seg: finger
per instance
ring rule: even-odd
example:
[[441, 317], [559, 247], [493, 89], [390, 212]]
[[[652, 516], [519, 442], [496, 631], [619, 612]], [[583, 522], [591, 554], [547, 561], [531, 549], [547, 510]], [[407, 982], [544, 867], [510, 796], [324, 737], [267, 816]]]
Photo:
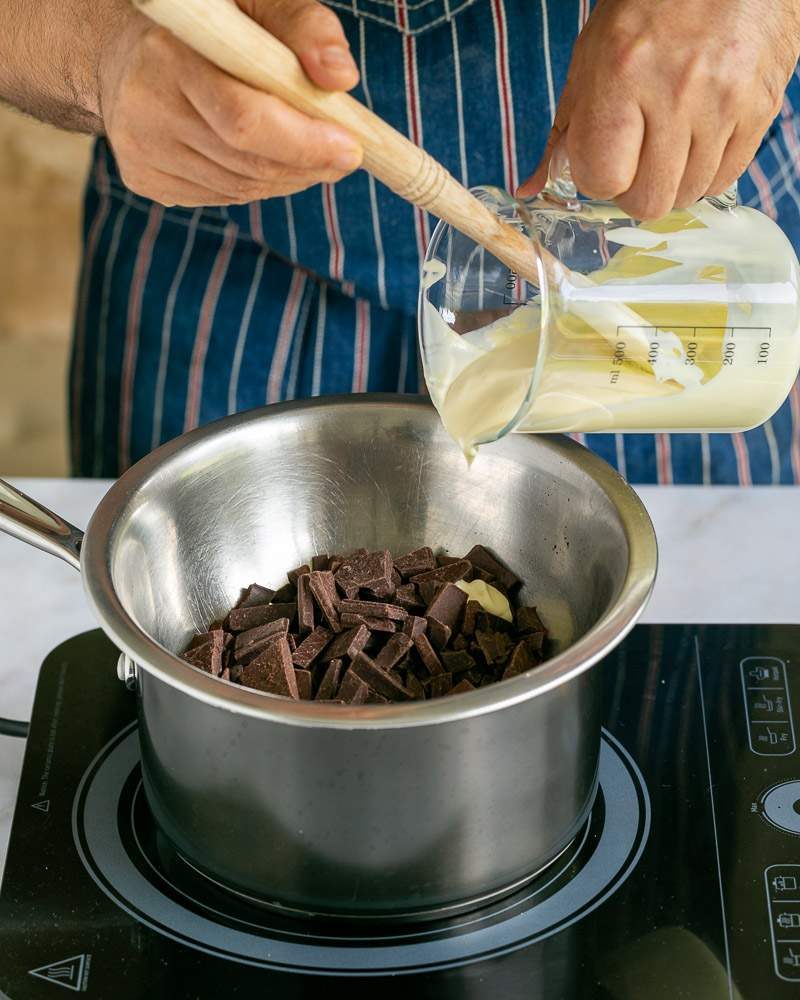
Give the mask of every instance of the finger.
[[233, 200], [223, 192], [213, 190], [180, 177], [152, 167], [144, 169], [129, 170], [121, 169], [122, 180], [126, 187], [133, 192], [167, 207], [179, 206], [184, 207], [204, 207], [228, 205], [233, 204]]
[[684, 171], [675, 196], [675, 208], [688, 208], [705, 195], [719, 168], [727, 140], [727, 135], [695, 133], [692, 137]]
[[713, 195], [720, 194], [727, 190], [745, 171], [753, 159], [759, 147], [763, 137], [760, 122], [758, 126], [742, 124], [738, 125], [729, 139], [725, 148], [718, 168], [713, 178], [709, 182], [706, 193]]
[[359, 166], [363, 155], [360, 145], [346, 130], [335, 125], [312, 119], [276, 97], [256, 90], [206, 63], [200, 72], [186, 75], [182, 83], [183, 92], [188, 101], [210, 128], [230, 149], [307, 169], [333, 165], [342, 170], [353, 170]]
[[544, 150], [539, 162], [533, 174], [518, 187], [516, 194], [520, 197], [532, 197], [538, 194], [546, 184], [550, 162], [553, 150], [559, 139], [566, 130], [568, 125], [572, 103], [572, 81], [569, 76], [558, 105], [553, 125], [548, 136]]
[[311, 186], [323, 182], [333, 183], [341, 179], [343, 173], [329, 169], [313, 170], [302, 170], [276, 162], [264, 164], [261, 175], [255, 177], [242, 174], [225, 166], [184, 144], [176, 144], [173, 148], [165, 148], [166, 160], [171, 172], [207, 189], [221, 192], [238, 204], [260, 200]]
[[350, 50], [341, 22], [333, 11], [314, 0], [238, 0], [242, 9], [295, 52], [309, 77], [319, 86], [331, 90], [350, 90], [359, 81], [359, 72]]
[[630, 188], [636, 176], [645, 129], [644, 116], [639, 106], [631, 102], [622, 94], [615, 90], [607, 92], [599, 102], [591, 95], [582, 95], [575, 101], [566, 134], [566, 144], [573, 180], [578, 190], [586, 196], [601, 200], [613, 200]]
[[615, 199], [618, 205], [633, 218], [645, 220], [662, 218], [673, 209], [680, 183], [685, 171], [692, 137], [675, 130], [671, 122], [654, 121], [648, 120], [646, 126], [635, 177], [630, 187]]

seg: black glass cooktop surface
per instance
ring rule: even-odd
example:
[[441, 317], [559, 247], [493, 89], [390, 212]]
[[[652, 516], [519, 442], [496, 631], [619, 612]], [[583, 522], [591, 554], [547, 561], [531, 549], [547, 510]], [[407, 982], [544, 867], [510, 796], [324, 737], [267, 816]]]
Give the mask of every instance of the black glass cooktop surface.
[[67, 990], [109, 1000], [200, 1000], [223, 997], [393, 997], [620, 1000], [708, 1000], [800, 997], [800, 763], [794, 730], [800, 698], [800, 627], [665, 627], [638, 627], [604, 663], [605, 707], [598, 794], [587, 826], [558, 859], [516, 895], [448, 920], [409, 924], [351, 925], [284, 919], [207, 881], [177, 855], [153, 824], [141, 786], [134, 698], [117, 680], [115, 650], [99, 631], [64, 642], [46, 659], [40, 677], [0, 898], [0, 994], [15, 1000], [57, 997]]

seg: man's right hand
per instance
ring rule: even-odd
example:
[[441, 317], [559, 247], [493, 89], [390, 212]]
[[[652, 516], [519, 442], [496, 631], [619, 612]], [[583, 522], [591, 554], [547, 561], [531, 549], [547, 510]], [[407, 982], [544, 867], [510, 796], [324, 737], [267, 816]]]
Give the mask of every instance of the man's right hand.
[[[357, 140], [342, 128], [313, 119], [280, 100], [236, 80], [138, 13], [107, 46], [100, 63], [100, 105], [105, 129], [125, 184], [134, 192], [165, 205], [198, 206], [244, 203], [298, 192], [320, 182], [333, 182], [360, 166], [362, 152]], [[349, 90], [358, 82], [359, 74], [337, 15], [314, 0], [238, 0], [241, 9], [295, 51], [311, 81], [328, 90]]]

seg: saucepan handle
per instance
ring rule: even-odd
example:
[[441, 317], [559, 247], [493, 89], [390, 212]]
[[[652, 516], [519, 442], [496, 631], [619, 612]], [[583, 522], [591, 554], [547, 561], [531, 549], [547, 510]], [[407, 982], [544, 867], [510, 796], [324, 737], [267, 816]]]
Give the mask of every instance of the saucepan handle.
[[0, 530], [61, 559], [80, 571], [80, 550], [83, 538], [83, 532], [0, 478]]

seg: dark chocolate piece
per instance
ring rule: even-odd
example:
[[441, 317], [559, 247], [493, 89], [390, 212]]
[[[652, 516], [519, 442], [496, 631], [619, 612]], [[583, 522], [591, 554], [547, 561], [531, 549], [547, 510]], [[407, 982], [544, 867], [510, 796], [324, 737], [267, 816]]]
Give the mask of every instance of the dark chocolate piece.
[[295, 676], [300, 700], [312, 700], [312, 675], [311, 671], [303, 669], [295, 669]]
[[363, 625], [367, 627], [370, 632], [377, 632], [392, 633], [396, 631], [399, 623], [387, 618], [377, 618], [348, 613], [340, 614], [340, 619], [341, 623], [344, 628], [351, 628]]
[[424, 617], [411, 615], [402, 626], [402, 631], [413, 639], [417, 636], [426, 632], [427, 627], [427, 623]]
[[291, 651], [285, 638], [280, 638], [274, 642], [270, 642], [260, 656], [248, 664], [242, 672], [241, 681], [244, 685], [255, 689], [298, 699], [299, 695]]
[[314, 616], [314, 604], [309, 585], [309, 573], [303, 573], [297, 579], [297, 607], [298, 629], [300, 635], [306, 635], [313, 631], [315, 625]]
[[194, 636], [189, 645], [187, 652], [202, 646], [209, 642], [221, 649], [225, 648], [229, 644], [228, 639], [228, 633], [221, 629], [213, 629], [207, 632], [198, 634]]
[[269, 637], [287, 633], [289, 628], [289, 618], [277, 618], [275, 620], [240, 633], [235, 637], [234, 646], [234, 657], [238, 660], [239, 654], [254, 644], [260, 642]]
[[235, 605], [236, 609], [256, 606], [269, 603], [273, 599], [275, 594], [274, 590], [262, 586], [256, 583], [252, 583], [251, 585], [242, 591], [239, 601]]
[[466, 672], [474, 668], [476, 664], [475, 660], [467, 651], [446, 651], [441, 653], [441, 660], [446, 671], [455, 674]]
[[398, 701], [411, 700], [412, 696], [410, 691], [388, 672], [382, 669], [368, 656], [363, 651], [358, 653], [353, 660], [348, 674], [353, 673], [373, 690], [383, 695], [392, 701]]
[[411, 693], [414, 700], [421, 700], [425, 698], [425, 689], [420, 681], [413, 672], [409, 670], [406, 677], [405, 686]]
[[290, 649], [292, 648], [290, 637], [279, 631], [234, 653], [234, 662], [243, 667], [261, 654], [269, 643], [274, 641], [283, 636], [290, 640]]
[[520, 579], [507, 567], [482, 545], [477, 544], [464, 557], [469, 563], [491, 575], [507, 592], [520, 583]]
[[339, 614], [353, 614], [376, 618], [386, 618], [398, 621], [404, 621], [408, 616], [406, 610], [394, 604], [346, 599], [339, 602]]
[[309, 586], [317, 604], [334, 632], [339, 633], [341, 629], [337, 607], [338, 598], [333, 574], [329, 571], [312, 571], [309, 575]]
[[233, 609], [229, 616], [229, 627], [232, 632], [243, 632], [258, 626], [272, 622], [280, 618], [288, 618], [290, 622], [294, 619], [296, 612], [296, 603], [275, 603], [267, 605], [260, 605], [252, 607]]
[[311, 567], [312, 571], [327, 571], [330, 567], [330, 559], [328, 555], [324, 554], [316, 555], [312, 558]]
[[465, 559], [461, 559], [452, 563], [414, 576], [410, 578], [412, 582], [418, 585], [432, 581], [449, 582], [453, 583], [464, 578], [471, 571], [471, 563]]
[[447, 692], [447, 696], [470, 692], [475, 690], [474, 685], [470, 683], [470, 681], [465, 678]]
[[533, 658], [526, 642], [521, 640], [514, 648], [509, 661], [502, 675], [502, 679], [505, 680], [519, 675], [535, 666], [536, 662]]
[[436, 558], [436, 563], [438, 567], [450, 565], [459, 561], [461, 557], [456, 557], [441, 553]]
[[365, 704], [382, 703], [384, 704], [389, 703], [389, 699], [373, 689], [368, 689], [368, 694], [365, 700]]
[[415, 585], [411, 584], [397, 586], [393, 598], [393, 602], [402, 607], [411, 613], [424, 610], [424, 605]]
[[478, 601], [472, 600], [468, 600], [465, 607], [462, 628], [462, 632], [466, 635], [473, 635], [476, 627], [478, 617], [483, 611], [482, 605]]
[[440, 651], [445, 648], [450, 638], [452, 631], [450, 627], [429, 615], [426, 615], [427, 629], [427, 634], [435, 647]]
[[455, 651], [467, 650], [469, 647], [469, 640], [464, 634], [460, 632], [451, 640], [451, 648]]
[[332, 660], [325, 671], [319, 684], [319, 687], [315, 696], [315, 700], [330, 700], [336, 696], [339, 686], [342, 670], [342, 660]]
[[222, 646], [211, 641], [186, 652], [182, 657], [190, 664], [214, 676], [219, 676], [223, 671], [222, 654]]
[[529, 634], [524, 637], [526, 645], [531, 653], [538, 657], [540, 662], [543, 652], [544, 642], [547, 636], [547, 631], [542, 631]]
[[427, 617], [433, 618], [455, 631], [463, 610], [467, 601], [467, 594], [454, 584], [448, 583], [441, 589], [428, 606], [425, 613]]
[[502, 663], [507, 659], [512, 649], [512, 643], [506, 634], [496, 631], [489, 631], [478, 629], [475, 634], [476, 643], [486, 660], [488, 664]]
[[291, 651], [294, 652], [298, 646], [297, 637], [292, 633], [288, 633], [287, 638]]
[[436, 562], [431, 547], [423, 546], [398, 558], [394, 562], [394, 566], [404, 580], [416, 575], [436, 568]]
[[430, 698], [440, 697], [445, 695], [452, 689], [452, 676], [447, 673], [442, 673], [434, 676], [426, 682]]
[[304, 564], [289, 571], [288, 570], [287, 577], [289, 582], [296, 585], [298, 578], [302, 575], [308, 574], [310, 571], [310, 565]]
[[225, 668], [219, 676], [222, 680], [230, 681], [231, 677], [230, 668]]
[[413, 644], [412, 639], [401, 632], [395, 634], [390, 637], [382, 649], [375, 658], [375, 664], [380, 668], [387, 671], [398, 665], [408, 653]]
[[423, 665], [430, 675], [434, 675], [443, 673], [444, 669], [438, 655], [433, 648], [426, 634], [420, 633], [413, 639], [413, 643], [416, 650]]
[[333, 641], [326, 651], [326, 660], [340, 659], [346, 656], [352, 658], [358, 652], [363, 649], [369, 637], [369, 629], [362, 623], [339, 634]]
[[320, 625], [298, 645], [292, 656], [292, 660], [295, 666], [302, 668], [308, 668], [320, 655], [333, 638], [333, 633]]
[[342, 680], [337, 693], [337, 699], [349, 704], [357, 704], [366, 702], [369, 692], [369, 687], [358, 675], [354, 673], [352, 667], [346, 671]]
[[418, 590], [421, 598], [425, 606], [431, 603], [439, 592], [447, 583], [439, 580], [427, 580], [418, 585]]
[[287, 603], [295, 600], [296, 594], [296, 585], [288, 582], [276, 591], [272, 599], [272, 603]]
[[545, 628], [539, 616], [535, 607], [528, 607], [527, 606], [517, 608], [514, 614], [514, 623], [517, 630], [520, 634], [525, 634], [535, 632], [545, 632]]
[[374, 552], [359, 551], [346, 558], [336, 572], [335, 577], [336, 585], [350, 598], [355, 598], [360, 589], [388, 592], [392, 587], [392, 559], [388, 549]]

